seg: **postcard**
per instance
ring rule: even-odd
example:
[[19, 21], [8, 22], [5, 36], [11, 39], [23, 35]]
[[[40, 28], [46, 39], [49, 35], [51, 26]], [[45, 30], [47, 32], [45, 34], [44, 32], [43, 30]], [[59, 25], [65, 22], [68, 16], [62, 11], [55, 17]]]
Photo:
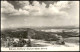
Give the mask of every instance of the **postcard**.
[[1, 51], [79, 51], [79, 1], [39, 1], [35, 0], [37, 1], [32, 0], [32, 1], [27, 0], [23, 1], [15, 0], [17, 1], [9, 1], [5, 0], [7, 1], [1, 1]]

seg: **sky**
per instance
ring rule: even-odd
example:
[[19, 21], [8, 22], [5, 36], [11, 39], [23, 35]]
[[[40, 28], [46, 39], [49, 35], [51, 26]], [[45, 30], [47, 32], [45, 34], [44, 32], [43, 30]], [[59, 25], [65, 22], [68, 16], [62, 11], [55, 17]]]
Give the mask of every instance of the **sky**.
[[1, 29], [7, 28], [11, 28], [24, 27], [29, 27], [27, 26], [36, 27], [53, 27], [58, 26], [56, 27], [61, 26], [63, 26], [61, 27], [66, 26], [77, 26], [78, 28], [79, 24], [79, 2], [77, 1], [35, 1], [31, 2], [27, 1], [1, 1]]

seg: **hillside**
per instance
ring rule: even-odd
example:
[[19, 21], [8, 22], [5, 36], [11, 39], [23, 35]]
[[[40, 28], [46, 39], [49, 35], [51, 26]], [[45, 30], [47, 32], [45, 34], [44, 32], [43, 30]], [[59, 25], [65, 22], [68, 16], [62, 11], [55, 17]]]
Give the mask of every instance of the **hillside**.
[[[7, 29], [3, 31], [1, 31], [1, 36], [4, 37], [8, 36], [12, 37], [19, 38], [20, 36], [24, 38], [27, 38], [27, 35], [31, 36], [33, 39], [41, 39], [50, 40], [48, 39], [55, 40], [56, 38], [55, 34], [56, 35], [58, 35], [64, 37], [64, 38], [69, 37], [75, 37], [79, 36], [79, 33], [73, 32], [52, 32], [38, 31], [31, 28], [18, 28], [16, 29]], [[57, 30], [59, 30], [58, 28]]]

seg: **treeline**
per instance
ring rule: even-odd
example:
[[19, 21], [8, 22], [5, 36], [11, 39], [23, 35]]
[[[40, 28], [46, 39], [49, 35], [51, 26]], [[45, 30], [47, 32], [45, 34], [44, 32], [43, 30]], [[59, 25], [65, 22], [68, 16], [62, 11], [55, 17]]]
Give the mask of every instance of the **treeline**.
[[[20, 36], [24, 38], [27, 38], [28, 35], [32, 37], [31, 38], [35, 39], [39, 39], [50, 40], [57, 40], [58, 38], [56, 37], [58, 36], [62, 36], [64, 39], [66, 37], [77, 36], [75, 35], [79, 36], [77, 34], [79, 33], [71, 32], [58, 32], [60, 33], [56, 32], [49, 32], [37, 31], [33, 29], [27, 28], [25, 29], [18, 29], [14, 30], [10, 29], [2, 31], [1, 33], [1, 37], [3, 37], [4, 38], [8, 36], [11, 37], [15, 38], [19, 38]], [[57, 35], [57, 36], [56, 36], [56, 35]]]

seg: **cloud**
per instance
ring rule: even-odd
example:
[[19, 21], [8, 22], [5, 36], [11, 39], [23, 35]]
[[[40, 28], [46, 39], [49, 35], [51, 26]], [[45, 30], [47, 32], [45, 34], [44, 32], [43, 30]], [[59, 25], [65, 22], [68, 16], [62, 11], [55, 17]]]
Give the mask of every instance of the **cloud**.
[[54, 4], [54, 6], [59, 10], [63, 9], [70, 8], [69, 3], [71, 1], [60, 1]]
[[17, 10], [15, 10], [13, 5], [12, 5], [6, 1], [1, 1], [1, 13], [13, 13]]
[[[43, 15], [43, 12], [45, 10], [45, 6], [46, 4], [42, 3], [42, 5], [38, 1], [34, 1], [32, 5], [26, 5], [26, 4], [22, 8], [23, 10], [26, 10], [29, 11], [29, 12], [31, 16], [40, 16], [40, 15]], [[24, 1], [22, 5], [24, 4]], [[34, 5], [32, 6], [32, 5]]]
[[[58, 2], [54, 4], [50, 4], [48, 8], [46, 8], [46, 5], [43, 1], [41, 5], [38, 1], [33, 1], [32, 5], [29, 4], [29, 1], [16, 1], [18, 4], [19, 5], [22, 7], [18, 9], [20, 10], [16, 10], [13, 5], [12, 5], [6, 1], [3, 1], [0, 3], [4, 5], [1, 5], [1, 12], [4, 13], [10, 13], [10, 15], [24, 15], [28, 16], [26, 15], [35, 16], [50, 16], [61, 15], [65, 13], [66, 16], [68, 14], [64, 11], [60, 11], [60, 9], [65, 8], [66, 8], [68, 3], [69, 2], [61, 2], [63, 1], [59, 2]], [[65, 6], [66, 6], [66, 7], [65, 7]]]
[[[24, 10], [28, 12], [30, 16], [55, 16], [55, 15], [61, 15], [65, 13], [65, 15], [67, 15], [67, 13], [65, 11], [60, 11], [61, 8], [60, 8], [61, 6], [58, 8], [59, 4], [61, 4], [63, 9], [63, 5], [62, 5], [62, 2], [59, 2], [59, 4], [58, 3], [52, 4], [49, 5], [49, 8], [46, 8], [46, 4], [43, 1], [41, 5], [38, 1], [33, 1], [32, 5], [29, 5], [29, 2], [28, 1], [24, 1], [22, 2], [22, 1], [19, 1], [18, 4], [19, 4], [23, 7], [21, 7], [21, 10]], [[65, 4], [64, 5], [65, 6]], [[66, 2], [65, 3], [66, 3]], [[68, 3], [68, 2], [67, 2]], [[67, 4], [66, 4], [67, 5]], [[65, 8], [65, 7], [64, 8]], [[16, 13], [15, 13], [16, 14]], [[24, 13], [25, 14], [25, 13]]]
[[70, 10], [71, 8], [71, 12], [67, 12], [69, 13], [71, 18], [70, 17], [71, 22], [75, 25], [78, 25], [79, 27], [79, 1], [73, 1], [70, 6], [71, 6]]
[[11, 15], [19, 16], [22, 15], [29, 15], [29, 12], [26, 10], [20, 9], [18, 10], [14, 13], [9, 14]]
[[27, 11], [22, 9], [16, 10], [18, 9], [15, 9], [13, 5], [6, 1], [1, 1], [1, 13], [7, 14], [8, 13], [11, 15], [28, 15], [30, 13]]
[[15, 1], [22, 7], [29, 5], [29, 1]]
[[[40, 3], [37, 1], [33, 1], [32, 5], [30, 5], [29, 1], [16, 1], [19, 6], [20, 4], [20, 8], [19, 9], [15, 9], [14, 6], [6, 1], [5, 2], [3, 1], [4, 2], [0, 1], [2, 2], [0, 3], [4, 5], [1, 5], [1, 12], [4, 13], [9, 13], [10, 16], [15, 16], [13, 17], [17, 19], [15, 21], [19, 21], [17, 22], [16, 23], [16, 24], [14, 23], [13, 27], [14, 26], [16, 26], [16, 25], [17, 23], [19, 25], [20, 22], [20, 24], [21, 25], [24, 26], [22, 25], [27, 26], [49, 26], [47, 25], [54, 26], [66, 26], [77, 25], [75, 26], [79, 25], [79, 19], [78, 21], [79, 17], [79, 4], [77, 0], [77, 2], [75, 1], [62, 1], [54, 2], [53, 4], [49, 4], [49, 5], [48, 9], [47, 6], [46, 8], [47, 4], [43, 2], [41, 3]], [[21, 21], [21, 23], [20, 20], [18, 20], [21, 19], [22, 20], [24, 17], [25, 21]], [[27, 16], [30, 18], [25, 17], [23, 16]], [[24, 25], [21, 24], [22, 22], [23, 24]], [[19, 19], [18, 18], [16, 17], [19, 17]]]

